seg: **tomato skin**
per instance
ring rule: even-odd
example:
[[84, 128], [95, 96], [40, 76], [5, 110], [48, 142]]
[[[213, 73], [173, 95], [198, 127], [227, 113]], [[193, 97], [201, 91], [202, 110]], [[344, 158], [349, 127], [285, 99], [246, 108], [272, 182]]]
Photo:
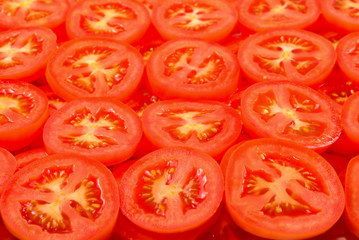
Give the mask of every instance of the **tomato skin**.
[[[47, 63], [56, 48], [56, 42], [57, 36], [49, 29], [42, 27], [29, 27], [27, 28], [21, 28], [14, 30], [8, 30], [0, 33], [0, 54], [2, 55], [2, 59], [9, 57], [14, 65], [6, 66], [6, 62], [0, 61], [0, 79], [13, 79], [23, 81], [30, 82], [40, 77], [44, 74]], [[13, 51], [16, 53], [8, 53]]]
[[[65, 240], [76, 239], [100, 240], [109, 239], [116, 222], [117, 215], [119, 210], [118, 191], [116, 182], [109, 169], [99, 162], [78, 155], [60, 154], [55, 154], [34, 162], [28, 165], [13, 175], [2, 196], [0, 204], [2, 209], [1, 214], [5, 225], [9, 232], [20, 239], [29, 240], [46, 239], [50, 240], [61, 239]], [[21, 209], [23, 209], [21, 202], [29, 200], [38, 201], [45, 200], [51, 202], [56, 200], [53, 212], [57, 208], [69, 218], [72, 225], [71, 231], [59, 233], [56, 229], [53, 233], [45, 231], [22, 215]], [[79, 211], [70, 205], [71, 194], [80, 188], [81, 180], [91, 177], [97, 178], [96, 187], [102, 191], [101, 197], [106, 204], [102, 206], [99, 216], [95, 217], [91, 220], [87, 217], [81, 216]], [[70, 174], [71, 177], [67, 179], [66, 186], [60, 187], [58, 182], [53, 184], [58, 187], [48, 188], [44, 187], [41, 178], [42, 174], [50, 174], [55, 178], [44, 181], [51, 181], [58, 179], [52, 174], [53, 168], [64, 168], [65, 174]], [[36, 181], [41, 190], [48, 189], [45, 191], [37, 190], [31, 185], [31, 181]], [[85, 192], [77, 192], [80, 196], [85, 198]], [[52, 219], [54, 215], [43, 213]], [[62, 192], [62, 197], [54, 193]], [[70, 166], [73, 172], [67, 172]], [[70, 196], [70, 200], [63, 196]], [[58, 203], [62, 203], [61, 210]], [[41, 210], [36, 209], [38, 215]], [[30, 182], [28, 185], [23, 183]], [[70, 188], [67, 184], [71, 184]]]
[[[273, 29], [296, 28], [304, 28], [311, 25], [319, 18], [320, 10], [319, 2], [316, 0], [310, 0], [306, 1], [295, 1], [297, 2], [287, 1], [275, 2], [274, 4], [263, 1], [261, 6], [260, 1], [256, 7], [253, 1], [240, 1], [237, 5], [237, 9], [239, 13], [239, 22], [245, 26], [257, 32], [260, 31], [264, 31]], [[306, 8], [305, 12], [303, 12], [298, 8]]]
[[[326, 231], [338, 221], [344, 209], [344, 192], [339, 179], [335, 171], [325, 159], [315, 152], [305, 147], [294, 142], [284, 140], [267, 138], [264, 138], [247, 141], [237, 145], [236, 149], [231, 150], [227, 166], [225, 169], [225, 200], [228, 212], [237, 225], [250, 233], [264, 238], [277, 239], [302, 239], [316, 236]], [[313, 207], [313, 204], [320, 208], [319, 212], [308, 214], [291, 212], [290, 209], [288, 213], [276, 212], [265, 212], [264, 205], [274, 201], [283, 202], [282, 212], [286, 202], [296, 208], [292, 203], [287, 202], [286, 197], [278, 193], [280, 186], [273, 188], [268, 184], [276, 182], [277, 177], [286, 176], [287, 180], [291, 182], [297, 178], [294, 173], [286, 175], [286, 170], [290, 172], [294, 169], [299, 169], [300, 166], [314, 174], [315, 178], [321, 182], [319, 193], [324, 190], [325, 194], [315, 193], [312, 191], [300, 191], [301, 187], [297, 188], [290, 183], [278, 182], [278, 184], [287, 189], [285, 191], [293, 197], [292, 199], [301, 199], [301, 202], [308, 204], [309, 208]], [[248, 179], [247, 175], [257, 175], [262, 181], [253, 183], [254, 187], [249, 185], [247, 187]], [[266, 164], [274, 163], [283, 157], [283, 168], [288, 168], [287, 170], [279, 169], [274, 165], [270, 166]], [[265, 162], [269, 155], [272, 155], [274, 162]], [[259, 192], [253, 193], [246, 189], [251, 187]], [[293, 156], [295, 161], [290, 164], [289, 156]], [[273, 199], [270, 190], [278, 194], [274, 194]], [[310, 194], [309, 198], [303, 195]], [[272, 170], [277, 171], [277, 176]], [[264, 192], [260, 192], [261, 187]], [[308, 201], [314, 201], [309, 204]]]
[[191, 37], [192, 38], [219, 42], [225, 39], [234, 28], [238, 17], [238, 15], [234, 8], [224, 1], [214, 0], [183, 0], [179, 1], [175, 0], [167, 0], [159, 4], [153, 6], [152, 22], [153, 24], [164, 39], [171, 40]]
[[[100, 1], [94, 0], [88, 0], [86, 1], [81, 1], [71, 8], [66, 17], [66, 30], [70, 39], [91, 36], [98, 36], [107, 37], [130, 43], [137, 41], [143, 36], [150, 25], [151, 21], [147, 9], [141, 4], [135, 1], [119, 0], [104, 0]], [[104, 26], [92, 29], [93, 25], [102, 21], [106, 21]]]
[[330, 41], [319, 35], [305, 30], [297, 29], [275, 29], [254, 34], [243, 41], [237, 55], [240, 66], [245, 76], [251, 81], [256, 82], [285, 80], [312, 86], [324, 82], [334, 67], [336, 62], [336, 53], [334, 48]]
[[191, 147], [207, 153], [216, 159], [220, 159], [226, 149], [238, 139], [242, 129], [242, 125], [240, 117], [237, 112], [233, 109], [220, 102], [214, 101], [199, 101], [177, 100], [165, 100], [149, 105], [144, 111], [142, 117], [142, 123], [144, 134], [148, 141], [158, 148], [181, 146]]
[[50, 117], [44, 126], [43, 137], [46, 149], [50, 153], [65, 153], [80, 154], [92, 159], [97, 160], [108, 166], [117, 164], [130, 158], [133, 154], [142, 136], [141, 122], [137, 114], [128, 106], [123, 103], [99, 98], [80, 98], [67, 103]]
[[[54, 54], [49, 61], [46, 70], [46, 78], [48, 83], [57, 95], [67, 101], [78, 98], [89, 97], [103, 97], [121, 101], [127, 100], [133, 95], [140, 85], [144, 67], [144, 63], [140, 54], [134, 47], [118, 40], [100, 37], [87, 37], [70, 40], [61, 45]], [[85, 57], [91, 56], [89, 59]]]
[[[156, 49], [151, 56], [147, 64], [148, 87], [155, 95], [162, 99], [174, 99], [179, 98], [195, 100], [211, 99], [212, 100], [222, 100], [227, 98], [234, 93], [239, 84], [240, 71], [236, 59], [235, 55], [226, 48], [218, 44], [194, 39], [180, 39], [169, 41], [163, 44]], [[216, 65], [208, 70], [209, 64]], [[182, 58], [187, 58], [187, 62], [179, 60]]]
[[[208, 155], [198, 150], [186, 147], [172, 147], [157, 150], [146, 155], [130, 166], [123, 176], [120, 183], [120, 193], [121, 211], [130, 221], [147, 230], [158, 233], [178, 233], [194, 229], [204, 224], [214, 215], [221, 204], [223, 193], [223, 176], [217, 162]], [[163, 213], [166, 218], [156, 213], [148, 212], [144, 203], [139, 204], [137, 199], [144, 195], [135, 194], [136, 189], [139, 189], [141, 185], [141, 179], [146, 176], [146, 170], [155, 173], [167, 175], [169, 178], [153, 178], [156, 186], [151, 192], [160, 198], [154, 202], [161, 201], [162, 195], [167, 199], [163, 204], [167, 206]], [[198, 194], [193, 200], [195, 204], [190, 207], [183, 203], [185, 195], [181, 194], [189, 183], [195, 183], [193, 187], [197, 189], [200, 188], [202, 193]], [[191, 177], [190, 171], [197, 173], [201, 172], [201, 176]], [[163, 185], [161, 179], [168, 179], [167, 183]], [[166, 189], [166, 186], [171, 186], [172, 190]], [[126, 186], [134, 186], [134, 188], [129, 188]], [[178, 187], [183, 189], [178, 192]], [[183, 220], [178, 222], [179, 217]], [[199, 180], [203, 179], [206, 183]], [[202, 200], [196, 199], [200, 197]]]
[[252, 137], [272, 137], [290, 140], [304, 145], [318, 152], [322, 152], [329, 148], [339, 137], [341, 133], [341, 126], [338, 112], [331, 101], [326, 95], [322, 94], [307, 86], [287, 81], [272, 81], [266, 82], [256, 83], [247, 88], [243, 93], [241, 101], [241, 107], [243, 123], [245, 128]]

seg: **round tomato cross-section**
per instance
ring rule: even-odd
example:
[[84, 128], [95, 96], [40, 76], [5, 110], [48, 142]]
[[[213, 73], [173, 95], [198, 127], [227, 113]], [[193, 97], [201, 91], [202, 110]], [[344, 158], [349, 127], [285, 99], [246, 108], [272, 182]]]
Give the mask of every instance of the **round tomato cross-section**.
[[109, 169], [99, 162], [77, 155], [55, 154], [29, 164], [12, 176], [2, 194], [1, 203], [2, 208], [1, 215], [8, 230], [19, 239], [33, 240], [44, 239], [60, 239], [64, 240], [83, 239], [109, 239], [119, 211], [119, 193], [117, 183]]
[[225, 174], [225, 200], [228, 211], [234, 221], [243, 229], [257, 236], [272, 239], [306, 239], [325, 232], [338, 221], [344, 211], [344, 191], [338, 176], [335, 171], [325, 159], [315, 152], [295, 142], [269, 138], [263, 138], [244, 142], [233, 147], [230, 152], [224, 168]]
[[37, 135], [40, 129], [48, 117], [48, 101], [46, 95], [38, 88], [29, 83], [13, 80], [0, 80], [0, 147], [6, 148], [8, 151], [17, 150], [27, 145], [33, 141]]
[[135, 1], [121, 0], [85, 0], [87, 1], [82, 1], [70, 9], [66, 19], [66, 29], [70, 38], [76, 38], [90, 36], [99, 36], [108, 37], [127, 42], [133, 42], [141, 38], [146, 31], [150, 24], [150, 17], [146, 8], [141, 4]]
[[17, 160], [10, 152], [5, 149], [0, 147], [1, 170], [0, 173], [0, 194], [3, 190], [11, 176], [13, 175], [17, 167]]
[[350, 32], [354, 32], [359, 31], [359, 21], [358, 23], [359, 15], [359, 1], [355, 0], [321, 0], [321, 7], [324, 18], [331, 26], [339, 30]]
[[202, 40], [186, 39], [180, 39], [167, 42], [158, 47], [152, 54], [147, 64], [147, 71], [149, 87], [155, 95], [163, 99], [175, 98], [198, 99], [211, 99], [215, 100], [228, 98], [236, 90], [239, 80], [239, 66], [235, 56], [231, 51], [224, 47], [214, 43], [207, 42]]
[[140, 54], [136, 49], [129, 45], [117, 40], [107, 38], [93, 37], [89, 37], [71, 40], [60, 46], [49, 61], [46, 72], [46, 77], [47, 81], [56, 94], [66, 100], [70, 100], [81, 97], [110, 97], [117, 100], [124, 100], [129, 98], [137, 89], [142, 77], [144, 67], [144, 63]]
[[69, 3], [64, 0], [2, 0], [0, 3], [0, 27], [7, 29], [13, 28], [32, 27], [38, 27], [40, 26], [50, 28], [54, 28], [58, 26], [65, 21], [65, 17], [69, 8]]
[[354, 32], [347, 35], [340, 40], [337, 46], [338, 59], [338, 63], [340, 67], [340, 68], [348, 78], [349, 78], [357, 83], [359, 83], [359, 34], [358, 32]]
[[237, 7], [239, 15], [239, 22], [243, 25], [255, 31], [261, 31], [279, 28], [303, 28], [309, 26], [317, 20], [320, 14], [319, 2], [316, 0], [284, 0], [280, 1], [262, 0], [249, 0], [245, 1], [239, 1]]
[[43, 75], [45, 70], [46, 65], [51, 55], [56, 50], [56, 35], [49, 29], [37, 27], [33, 27], [29, 28], [23, 28], [5, 31], [0, 33], [0, 79], [12, 79], [21, 80], [29, 82]]
[[359, 92], [356, 93], [350, 96], [344, 104], [342, 109], [341, 122], [342, 120], [343, 129], [350, 140], [358, 144], [359, 144]]
[[143, 130], [146, 137], [150, 142], [158, 148], [177, 146], [185, 146], [194, 148], [202, 151], [210, 155], [215, 158], [220, 157], [223, 152], [236, 141], [240, 135], [242, 127], [242, 123], [239, 115], [236, 110], [222, 103], [214, 101], [197, 101], [175, 100], [166, 100], [151, 104], [144, 111], [142, 115]]
[[359, 209], [358, 200], [359, 194], [357, 190], [357, 187], [359, 183], [358, 173], [359, 169], [359, 156], [356, 156], [349, 161], [346, 172], [345, 177], [345, 196], [346, 202], [345, 215], [346, 225], [352, 233], [353, 232], [359, 238]]
[[141, 122], [137, 114], [128, 106], [122, 103], [118, 103], [108, 100], [90, 98], [88, 99], [79, 99], [68, 102], [61, 108], [51, 115], [44, 127], [43, 132], [43, 138], [47, 151], [51, 153], [77, 153], [102, 162], [106, 165], [113, 165], [124, 161], [132, 156], [142, 136]]
[[332, 101], [324, 95], [307, 86], [285, 81], [272, 82], [265, 82], [253, 84], [244, 91], [241, 100], [241, 109], [244, 126], [251, 135], [258, 137], [272, 137], [290, 140], [304, 145], [316, 151], [321, 152], [325, 150], [339, 138], [341, 130], [339, 115]]
[[218, 0], [184, 0], [180, 1], [176, 0], [165, 0], [159, 4], [155, 4], [153, 8], [152, 20], [154, 25], [163, 38], [170, 40], [171, 39], [187, 38], [189, 37], [199, 39], [214, 41], [221, 41], [230, 33], [235, 26], [237, 21], [237, 14], [234, 8], [224, 1]]
[[208, 155], [200, 151], [194, 149], [182, 147], [174, 147], [172, 148], [164, 148], [150, 153], [138, 160], [126, 170], [120, 182], [120, 195], [121, 211], [130, 221], [143, 228], [154, 232], [171, 233], [187, 231], [198, 227], [205, 223], [214, 215], [221, 204], [223, 194], [224, 184], [223, 174], [217, 162]]
[[257, 33], [244, 40], [238, 52], [238, 58], [241, 68], [246, 76], [251, 80], [256, 82], [274, 80], [287, 80], [300, 83], [307, 85], [312, 85], [322, 83], [330, 73], [336, 62], [336, 53], [334, 48], [330, 41], [319, 35], [308, 31], [295, 29], [281, 29]]

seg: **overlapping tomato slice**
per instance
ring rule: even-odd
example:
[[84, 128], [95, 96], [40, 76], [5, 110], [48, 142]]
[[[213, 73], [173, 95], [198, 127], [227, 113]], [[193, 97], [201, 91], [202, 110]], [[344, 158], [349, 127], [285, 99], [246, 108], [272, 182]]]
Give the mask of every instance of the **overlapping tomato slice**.
[[320, 9], [319, 2], [315, 0], [280, 0], [275, 1], [269, 0], [248, 0], [246, 1], [240, 1], [237, 7], [239, 14], [239, 22], [245, 26], [255, 31], [261, 31], [279, 28], [304, 28], [314, 23], [318, 18], [320, 14]]
[[[223, 189], [223, 177], [220, 168], [214, 159], [200, 151], [189, 148], [179, 147], [166, 148], [155, 151], [138, 160], [128, 168], [121, 179], [120, 186], [121, 211], [128, 219], [137, 225], [145, 229], [156, 232], [169, 233], [181, 232], [193, 229], [202, 225], [213, 216], [220, 205], [222, 199]], [[126, 186], [134, 186], [130, 188]]]
[[19, 171], [11, 178], [11, 182], [4, 191], [1, 200], [2, 209], [1, 213], [5, 224], [9, 231], [20, 239], [53, 239], [57, 238], [66, 239], [104, 239], [109, 238], [116, 221], [119, 208], [119, 198], [117, 184], [111, 173], [104, 165], [99, 162], [75, 155], [53, 155], [43, 159], [33, 162]]
[[338, 221], [344, 209], [344, 192], [340, 181], [335, 171], [325, 159], [313, 151], [295, 142], [269, 138], [263, 138], [245, 142], [237, 145], [231, 152], [225, 168], [225, 199], [228, 211], [233, 219], [240, 227], [253, 234], [261, 237], [273, 239], [302, 239], [312, 237], [325, 232]]
[[66, 29], [70, 38], [75, 38], [89, 36], [98, 36], [109, 37], [128, 42], [133, 42], [139, 39], [143, 36], [150, 24], [150, 17], [145, 7], [141, 4], [135, 1], [113, 0], [104, 0], [100, 1], [94, 0], [88, 0], [86, 1], [81, 1], [70, 10], [66, 21]]
[[231, 32], [235, 25], [237, 20], [237, 13], [227, 2], [218, 0], [184, 0], [179, 2], [176, 0], [167, 0], [160, 4], [154, 5], [152, 19], [154, 25], [163, 38], [168, 39], [189, 38], [187, 37], [216, 41], [221, 41]]
[[354, 32], [359, 30], [359, 25], [358, 21], [359, 17], [359, 1], [355, 0], [328, 0], [324, 1], [321, 1], [321, 6], [323, 15], [326, 21], [333, 27], [339, 30], [350, 32], [348, 31]]
[[341, 69], [346, 76], [357, 83], [359, 83], [359, 34], [358, 32], [354, 32], [347, 35], [340, 40], [337, 47], [338, 59], [338, 63]]
[[122, 103], [116, 103], [112, 101], [100, 99], [79, 99], [69, 102], [51, 116], [44, 126], [43, 135], [45, 146], [49, 152], [62, 153], [77, 153], [102, 162], [107, 165], [112, 165], [126, 160], [131, 157], [142, 136], [141, 124], [138, 116], [131, 108]]
[[147, 139], [158, 148], [174, 146], [185, 146], [195, 148], [207, 153], [216, 158], [220, 156], [228, 147], [236, 141], [240, 134], [242, 126], [239, 114], [232, 108], [222, 103], [213, 101], [197, 101], [175, 100], [165, 100], [149, 105], [143, 112], [142, 118], [144, 133]]
[[7, 29], [12, 28], [33, 27], [37, 27], [41, 26], [43, 27], [54, 28], [58, 26], [64, 22], [69, 6], [68, 2], [63, 0], [0, 0], [0, 27]]
[[309, 85], [319, 84], [325, 80], [333, 68], [336, 61], [336, 54], [334, 49], [328, 40], [314, 33], [302, 30], [289, 29], [287, 30], [273, 30], [256, 34], [251, 37], [246, 39], [241, 46], [238, 53], [238, 57], [240, 65], [243, 71], [248, 78], [253, 81], [288, 80]]
[[331, 101], [321, 94], [309, 87], [286, 81], [272, 82], [265, 82], [253, 84], [244, 91], [241, 101], [241, 108], [244, 125], [248, 132], [257, 137], [272, 137], [290, 140], [304, 145], [309, 148], [321, 152], [326, 149], [338, 139], [341, 132], [341, 128], [339, 118], [339, 114]]
[[138, 51], [129, 45], [119, 41], [107, 38], [90, 37], [76, 39], [65, 43], [61, 46], [50, 60], [47, 69], [46, 78], [50, 86], [54, 92], [64, 99], [69, 100], [81, 97], [110, 97], [116, 100], [126, 100], [135, 92], [140, 83], [143, 71], [144, 65], [142, 58]]

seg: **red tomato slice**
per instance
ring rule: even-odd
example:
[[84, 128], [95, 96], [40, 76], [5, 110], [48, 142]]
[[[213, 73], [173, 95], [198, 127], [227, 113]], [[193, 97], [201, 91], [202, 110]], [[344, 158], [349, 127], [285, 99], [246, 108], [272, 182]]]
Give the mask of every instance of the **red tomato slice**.
[[51, 116], [45, 124], [43, 132], [43, 137], [46, 148], [49, 153], [77, 153], [102, 162], [106, 165], [113, 165], [124, 161], [130, 158], [133, 154], [142, 136], [141, 122], [138, 116], [131, 108], [124, 104], [102, 99], [91, 98], [87, 99], [79, 99], [69, 102]]
[[47, 157], [49, 155], [44, 147], [40, 147], [42, 148], [35, 148], [28, 150], [25, 151], [15, 155], [16, 160], [17, 164], [17, 170], [19, 170], [30, 163], [31, 163], [36, 160]]
[[5, 149], [0, 147], [1, 170], [0, 173], [0, 194], [3, 190], [3, 189], [9, 180], [10, 178], [14, 173], [16, 169], [17, 165], [17, 161], [15, 157], [8, 151]]
[[46, 95], [48, 99], [49, 110], [49, 114], [51, 115], [64, 105], [67, 102], [64, 100], [55, 93], [48, 85], [44, 85], [39, 87]]
[[180, 1], [176, 0], [167, 0], [159, 4], [155, 4], [153, 8], [152, 21], [154, 25], [163, 38], [170, 40], [171, 39], [188, 38], [188, 37], [213, 41], [221, 41], [230, 33], [235, 26], [237, 21], [237, 13], [234, 8], [225, 1], [217, 0], [184, 0]]
[[225, 173], [225, 201], [229, 212], [233, 220], [243, 229], [257, 236], [273, 239], [302, 239], [312, 237], [325, 232], [338, 221], [344, 209], [344, 192], [340, 181], [335, 171], [325, 159], [315, 152], [295, 142], [269, 138], [263, 138], [248, 141], [238, 145], [236, 149], [232, 151]]
[[150, 24], [150, 17], [146, 8], [141, 4], [135, 1], [121, 0], [88, 0], [84, 1], [81, 1], [71, 8], [66, 18], [66, 29], [70, 39], [89, 36], [98, 36], [107, 37], [131, 43], [139, 39], [143, 36]]
[[359, 31], [359, 24], [358, 20], [359, 14], [359, 0], [321, 0], [321, 5], [322, 13], [326, 21], [333, 27], [339, 30], [346, 31], [350, 31], [352, 32]]
[[81, 97], [110, 97], [116, 100], [126, 100], [135, 92], [140, 83], [144, 67], [142, 58], [138, 51], [131, 46], [116, 40], [107, 38], [91, 37], [86, 38], [81, 38], [72, 40], [61, 45], [50, 60], [47, 67], [46, 74], [47, 81], [52, 89], [61, 97], [66, 100], [70, 100]]
[[185, 146], [194, 148], [202, 151], [210, 155], [215, 158], [219, 158], [223, 152], [235, 142], [241, 133], [242, 124], [239, 114], [232, 108], [223, 103], [212, 101], [197, 101], [175, 100], [167, 100], [152, 104], [145, 109], [142, 116], [143, 129], [146, 137], [150, 142], [158, 148], [177, 146]]
[[56, 35], [49, 29], [37, 27], [30, 28], [23, 28], [15, 30], [11, 30], [0, 33], [0, 79], [12, 79], [21, 80], [29, 82], [34, 80], [43, 75], [47, 63], [51, 55], [55, 51], [56, 45]]
[[339, 138], [341, 130], [339, 114], [333, 106], [331, 101], [324, 95], [307, 86], [285, 81], [274, 82], [265, 82], [253, 84], [245, 90], [242, 96], [241, 103], [242, 116], [245, 128], [251, 134], [258, 137], [272, 137], [290, 140], [304, 145], [316, 151], [321, 152], [325, 150]]
[[262, 31], [279, 28], [304, 28], [314, 23], [319, 18], [320, 10], [319, 2], [316, 0], [283, 0], [279, 1], [265, 0], [249, 0], [245, 1], [239, 1], [237, 8], [239, 15], [239, 22], [246, 27], [256, 31]]
[[239, 80], [239, 67], [234, 54], [224, 47], [217, 44], [200, 40], [188, 39], [183, 39], [179, 40], [174, 40], [164, 43], [154, 51], [147, 64], [147, 72], [150, 90], [157, 96], [164, 99], [173, 98], [200, 99], [211, 99], [215, 100], [228, 98], [236, 90]]
[[28, 83], [14, 80], [0, 80], [0, 146], [9, 150], [17, 150], [31, 143], [37, 135], [38, 132], [48, 117], [48, 104], [46, 95], [38, 88]]
[[64, 22], [69, 6], [68, 2], [65, 0], [0, 0], [0, 27], [7, 29], [11, 28], [13, 29], [17, 28], [30, 27], [41, 27], [54, 28], [58, 26]]
[[155, 232], [170, 233], [181, 232], [197, 228], [206, 222], [215, 214], [221, 203], [223, 194], [223, 177], [220, 168], [214, 159], [207, 155], [197, 150], [181, 147], [159, 149], [136, 161], [124, 174], [120, 183], [120, 193], [121, 211], [130, 221], [143, 228]]
[[347, 35], [339, 41], [337, 47], [338, 59], [338, 63], [341, 69], [347, 77], [354, 81], [354, 82], [359, 83], [359, 32], [355, 32]]
[[359, 169], [359, 155], [350, 160], [346, 170], [345, 181], [345, 194], [346, 200], [345, 219], [348, 227], [350, 231], [354, 233], [359, 238], [359, 210], [358, 199], [359, 195], [357, 187], [359, 183], [358, 173]]
[[359, 92], [357, 92], [349, 97], [347, 101], [344, 104], [342, 109], [341, 122], [342, 120], [343, 129], [350, 140], [357, 144], [358, 146], [359, 142], [359, 117], [358, 119], [359, 113]]
[[336, 62], [336, 54], [334, 48], [328, 40], [318, 35], [308, 31], [292, 29], [285, 29], [283, 30], [273, 30], [265, 32], [257, 33], [246, 39], [239, 50], [238, 55], [238, 60], [243, 71], [250, 80], [254, 81], [285, 80], [311, 85], [318, 84], [324, 81], [333, 68]]
[[13, 176], [4, 190], [1, 200], [1, 215], [8, 230], [17, 238], [33, 240], [44, 239], [60, 239], [64, 240], [83, 239], [108, 239], [116, 222], [119, 209], [119, 193], [117, 184], [109, 169], [99, 162], [76, 155], [59, 155], [50, 156], [27, 165]]

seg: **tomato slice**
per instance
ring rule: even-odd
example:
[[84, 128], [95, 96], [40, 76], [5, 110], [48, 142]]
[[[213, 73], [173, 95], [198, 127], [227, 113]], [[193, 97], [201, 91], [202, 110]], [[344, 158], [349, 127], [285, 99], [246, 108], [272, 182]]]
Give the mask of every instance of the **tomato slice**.
[[88, 0], [84, 1], [81, 1], [71, 8], [66, 18], [66, 29], [69, 37], [73, 39], [74, 38], [89, 36], [97, 36], [108, 37], [131, 43], [139, 39], [143, 36], [150, 24], [150, 17], [146, 8], [141, 4], [135, 1], [119, 0]]
[[42, 148], [35, 148], [21, 152], [21, 153], [15, 155], [16, 160], [17, 164], [17, 170], [19, 170], [30, 163], [39, 159], [47, 157], [49, 155], [44, 147], [40, 147]]
[[43, 75], [47, 62], [54, 51], [56, 47], [56, 35], [49, 29], [37, 27], [33, 27], [29, 28], [23, 28], [15, 30], [9, 30], [0, 33], [0, 79], [15, 79], [29, 82], [34, 80]]
[[153, 8], [152, 21], [154, 25], [163, 38], [170, 40], [171, 39], [188, 38], [188, 37], [213, 41], [221, 41], [230, 33], [235, 26], [237, 21], [237, 14], [234, 8], [225, 1], [217, 0], [184, 0], [180, 1], [176, 0], [167, 0], [159, 4], [155, 4]]
[[119, 209], [119, 193], [117, 184], [109, 169], [99, 162], [76, 155], [59, 154], [50, 156], [27, 165], [13, 176], [4, 190], [1, 200], [2, 209], [1, 214], [7, 228], [13, 235], [20, 239], [61, 239], [65, 240], [80, 239], [106, 239], [110, 237], [112, 230], [115, 225]]
[[242, 124], [239, 114], [232, 108], [222, 103], [213, 101], [197, 101], [175, 100], [167, 100], [151, 104], [143, 111], [142, 119], [144, 134], [149, 141], [158, 148], [174, 146], [185, 146], [194, 148], [202, 151], [210, 155], [215, 158], [219, 158], [224, 151], [237, 140], [241, 132]]
[[67, 42], [60, 46], [48, 63], [46, 74], [46, 78], [51, 88], [61, 97], [66, 100], [70, 100], [81, 97], [110, 97], [116, 100], [126, 100], [135, 92], [140, 83], [144, 67], [142, 58], [138, 51], [131, 46], [117, 40], [107, 38], [93, 37], [75, 39]]
[[46, 95], [48, 99], [49, 113], [51, 115], [64, 105], [66, 102], [65, 100], [60, 97], [51, 89], [49, 85], [44, 85], [39, 87]]
[[335, 171], [325, 159], [315, 152], [295, 142], [278, 139], [263, 138], [248, 141], [238, 145], [236, 149], [232, 151], [225, 173], [225, 201], [229, 212], [233, 220], [243, 229], [257, 236], [273, 239], [302, 239], [312, 237], [325, 232], [338, 221], [344, 210], [344, 192], [340, 181]]
[[17, 150], [31, 143], [37, 135], [37, 133], [48, 117], [48, 108], [46, 95], [38, 88], [28, 83], [14, 80], [0, 80], [0, 146], [10, 151]]
[[334, 107], [332, 102], [325, 96], [309, 87], [291, 82], [285, 81], [274, 82], [265, 82], [253, 84], [245, 90], [242, 96], [241, 103], [242, 116], [245, 128], [251, 134], [257, 137], [272, 137], [291, 140], [304, 145], [316, 151], [321, 152], [325, 150], [339, 138], [341, 130], [339, 114]]
[[10, 178], [14, 173], [17, 167], [17, 161], [15, 157], [8, 151], [5, 149], [0, 147], [1, 170], [0, 173], [0, 194], [3, 190], [3, 189], [9, 180]]
[[209, 156], [197, 150], [181, 147], [175, 147], [161, 149], [153, 152], [136, 161], [124, 174], [120, 183], [120, 193], [121, 211], [130, 221], [143, 228], [154, 232], [171, 233], [187, 231], [201, 226], [215, 214], [221, 203], [223, 194], [223, 176], [219, 166], [216, 161]]
[[339, 30], [343, 31], [352, 32], [359, 31], [359, 24], [358, 20], [359, 16], [359, 0], [321, 0], [321, 7], [324, 18], [331, 26]]
[[324, 81], [333, 68], [336, 62], [336, 54], [334, 48], [328, 40], [314, 33], [305, 30], [287, 29], [275, 30], [257, 33], [246, 39], [242, 45], [238, 52], [238, 59], [241, 67], [246, 76], [251, 80], [256, 82], [274, 80], [287, 80], [308, 85], [318, 84]]
[[337, 47], [338, 58], [338, 62], [339, 66], [345, 75], [352, 80], [357, 83], [359, 83], [359, 34], [358, 32], [354, 32], [347, 35], [340, 40]]
[[236, 90], [239, 80], [239, 67], [235, 55], [226, 48], [217, 44], [208, 42], [202, 40], [186, 39], [168, 41], [163, 44], [154, 51], [147, 64], [147, 70], [149, 89], [156, 95], [162, 99], [176, 98], [197, 99], [211, 99], [215, 100], [228, 98]]
[[45, 124], [43, 132], [43, 137], [46, 148], [49, 153], [77, 153], [102, 162], [106, 165], [113, 165], [124, 161], [130, 158], [133, 154], [142, 136], [141, 122], [138, 116], [131, 108], [124, 104], [102, 99], [91, 98], [87, 99], [79, 99], [69, 102], [51, 116]]
[[54, 28], [58, 26], [64, 22], [69, 6], [68, 2], [64, 0], [2, 0], [0, 3], [0, 28], [11, 29], [27, 27], [41, 27]]
[[345, 179], [345, 193], [346, 201], [345, 218], [347, 226], [351, 232], [353, 232], [359, 238], [359, 209], [358, 200], [359, 194], [357, 188], [359, 181], [358, 175], [359, 167], [359, 156], [356, 156], [349, 161], [346, 172]]
[[320, 10], [319, 2], [316, 0], [283, 0], [279, 1], [263, 0], [249, 0], [245, 1], [240, 1], [237, 8], [239, 15], [239, 22], [246, 27], [255, 31], [262, 31], [281, 28], [304, 28], [314, 23], [319, 18]]
[[348, 138], [352, 141], [357, 145], [359, 144], [359, 117], [358, 119], [359, 113], [359, 93], [354, 93], [356, 94], [351, 95], [348, 99], [344, 104], [342, 109], [341, 122], [342, 120], [343, 129]]

